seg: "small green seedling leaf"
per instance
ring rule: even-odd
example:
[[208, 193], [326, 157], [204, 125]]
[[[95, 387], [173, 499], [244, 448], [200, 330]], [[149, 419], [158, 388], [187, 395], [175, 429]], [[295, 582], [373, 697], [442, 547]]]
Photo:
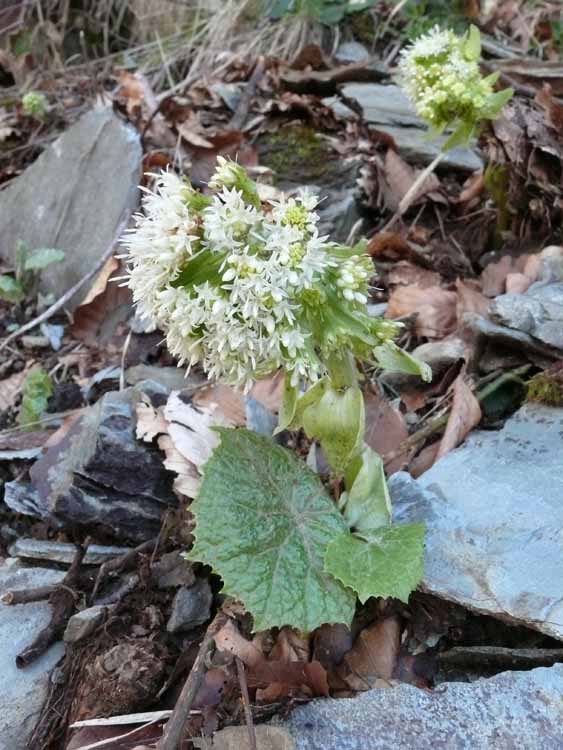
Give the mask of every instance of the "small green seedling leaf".
[[388, 372], [395, 372], [418, 375], [426, 382], [432, 381], [432, 371], [428, 364], [422, 361], [417, 359], [396, 345], [394, 342], [388, 341], [383, 344], [376, 349], [374, 354], [377, 362], [381, 368]]
[[196, 519], [195, 543], [187, 558], [210, 565], [223, 580], [225, 592], [240, 600], [253, 616], [255, 631], [288, 625], [309, 633], [324, 623], [351, 623], [354, 611], [355, 595], [324, 571], [324, 558], [327, 546], [346, 531], [346, 524], [318, 478], [297, 457], [268, 438], [248, 430], [220, 428], [221, 442], [206, 465], [200, 491], [190, 508]]
[[391, 519], [391, 502], [381, 457], [368, 446], [364, 445], [361, 455], [354, 459], [346, 473], [345, 480], [347, 491], [342, 494], [339, 505], [350, 528], [363, 535], [390, 523]]
[[319, 441], [331, 468], [334, 473], [340, 475], [344, 474], [350, 462], [361, 450], [365, 425], [365, 410], [362, 392], [358, 387], [350, 387], [340, 391], [328, 387], [319, 401], [306, 408], [303, 413], [303, 426], [309, 438]]
[[22, 401], [18, 418], [19, 423], [26, 429], [34, 429], [47, 408], [48, 402], [53, 393], [53, 385], [51, 377], [41, 368], [37, 368], [30, 371], [25, 380], [23, 386], [23, 392]]
[[14, 278], [8, 275], [0, 275], [0, 299], [8, 302], [14, 304], [21, 302], [25, 296], [24, 290], [21, 284]]
[[365, 540], [349, 533], [341, 536], [329, 544], [325, 558], [326, 570], [344, 585], [354, 590], [362, 603], [371, 597], [392, 597], [407, 602], [410, 594], [422, 579], [425, 528], [423, 524], [385, 526], [370, 534], [369, 539]]
[[28, 254], [24, 263], [24, 270], [27, 271], [36, 271], [35, 272], [43, 270], [54, 263], [61, 262], [65, 257], [64, 251], [52, 248], [39, 248]]

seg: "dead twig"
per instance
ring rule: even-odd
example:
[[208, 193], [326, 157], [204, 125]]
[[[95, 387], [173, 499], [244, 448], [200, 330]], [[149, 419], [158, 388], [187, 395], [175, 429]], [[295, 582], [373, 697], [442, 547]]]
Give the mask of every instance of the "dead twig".
[[178, 750], [192, 706], [202, 684], [207, 668], [207, 657], [215, 647], [214, 638], [226, 621], [226, 616], [221, 610], [215, 617], [208, 628], [199, 649], [196, 659], [182, 690], [172, 714], [165, 727], [163, 735], [157, 746], [157, 750]]
[[112, 559], [105, 562], [100, 566], [92, 592], [90, 596], [90, 602], [94, 601], [97, 595], [99, 589], [106, 578], [112, 573], [120, 573], [124, 571], [135, 563], [139, 554], [146, 552], [152, 552], [157, 543], [157, 539], [153, 539], [142, 543], [135, 548], [118, 557]]
[[256, 93], [257, 87], [265, 72], [265, 61], [263, 56], [260, 56], [257, 61], [252, 74], [246, 86], [238, 103], [235, 111], [229, 123], [228, 128], [235, 130], [241, 130], [247, 118], [251, 103]]
[[235, 660], [242, 697], [246, 724], [248, 730], [250, 750], [257, 750], [257, 746], [256, 735], [252, 715], [248, 690], [248, 686], [246, 678], [244, 665], [240, 657], [235, 656]]
[[74, 612], [76, 603], [76, 594], [75, 589], [79, 579], [82, 562], [89, 546], [90, 541], [88, 538], [83, 545], [78, 546], [73, 562], [63, 580], [50, 595], [49, 602], [53, 610], [50, 622], [38, 635], [30, 645], [16, 657], [16, 664], [19, 669], [28, 665], [44, 653], [57, 640], [61, 637], [71, 616]]

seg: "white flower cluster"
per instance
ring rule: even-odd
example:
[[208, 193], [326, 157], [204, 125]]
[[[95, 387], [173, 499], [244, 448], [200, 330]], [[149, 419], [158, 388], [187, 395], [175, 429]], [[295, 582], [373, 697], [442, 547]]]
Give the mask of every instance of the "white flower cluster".
[[244, 388], [282, 367], [292, 374], [292, 383], [311, 382], [326, 374], [323, 347], [327, 341], [353, 344], [353, 333], [348, 334], [342, 321], [354, 320], [362, 347], [390, 338], [396, 331], [382, 325], [383, 335], [375, 330], [376, 323], [365, 312], [372, 261], [358, 250], [337, 246], [318, 234], [317, 198], [306, 192], [262, 207], [254, 183], [238, 164], [222, 160], [209, 185], [216, 193], [208, 197], [194, 190], [189, 184], [170, 172], [157, 176], [155, 192], [146, 191], [143, 214], [136, 215], [137, 227], [123, 240], [128, 249], [129, 283], [140, 314], [165, 331], [167, 344], [172, 354], [190, 367], [200, 363], [211, 378]]
[[441, 30], [436, 27], [427, 34], [422, 36], [402, 52], [399, 65], [400, 81], [407, 94], [414, 104], [417, 114], [437, 130], [441, 130], [457, 121], [463, 121], [473, 124], [489, 116], [495, 102], [493, 90], [494, 76], [482, 78], [478, 62], [480, 49], [477, 29], [475, 37], [459, 37], [449, 30]]

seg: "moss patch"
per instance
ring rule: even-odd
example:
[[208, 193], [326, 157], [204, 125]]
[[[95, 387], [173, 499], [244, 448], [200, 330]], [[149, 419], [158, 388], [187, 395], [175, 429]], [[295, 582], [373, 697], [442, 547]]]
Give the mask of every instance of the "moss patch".
[[289, 181], [299, 183], [305, 183], [314, 182], [326, 177], [330, 173], [332, 163], [330, 150], [313, 128], [306, 126], [284, 126], [275, 132], [266, 134], [260, 139], [259, 146], [261, 163], [273, 170], [277, 182]]
[[527, 401], [536, 402], [551, 406], [555, 406], [559, 407], [563, 406], [563, 367], [560, 367], [556, 370], [548, 370], [533, 377], [527, 384]]

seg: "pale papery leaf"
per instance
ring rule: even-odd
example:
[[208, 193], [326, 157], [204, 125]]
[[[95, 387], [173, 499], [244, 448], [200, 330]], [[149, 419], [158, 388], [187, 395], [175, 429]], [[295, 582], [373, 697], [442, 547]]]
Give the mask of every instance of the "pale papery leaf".
[[175, 447], [174, 443], [169, 435], [161, 435], [157, 442], [160, 449], [166, 454], [163, 463], [166, 469], [176, 474], [173, 484], [173, 487], [177, 494], [192, 498], [196, 496], [201, 482], [201, 477], [195, 465], [186, 459]]
[[460, 444], [474, 427], [480, 422], [482, 415], [480, 404], [465, 379], [465, 373], [463, 369], [454, 382], [452, 407], [444, 435], [441, 441], [437, 456], [437, 460]]
[[139, 401], [136, 406], [136, 435], [138, 439], [147, 442], [152, 442], [157, 435], [167, 433], [168, 429], [168, 423], [164, 417], [163, 411], [163, 407], [155, 408], [150, 404], [143, 401]]

